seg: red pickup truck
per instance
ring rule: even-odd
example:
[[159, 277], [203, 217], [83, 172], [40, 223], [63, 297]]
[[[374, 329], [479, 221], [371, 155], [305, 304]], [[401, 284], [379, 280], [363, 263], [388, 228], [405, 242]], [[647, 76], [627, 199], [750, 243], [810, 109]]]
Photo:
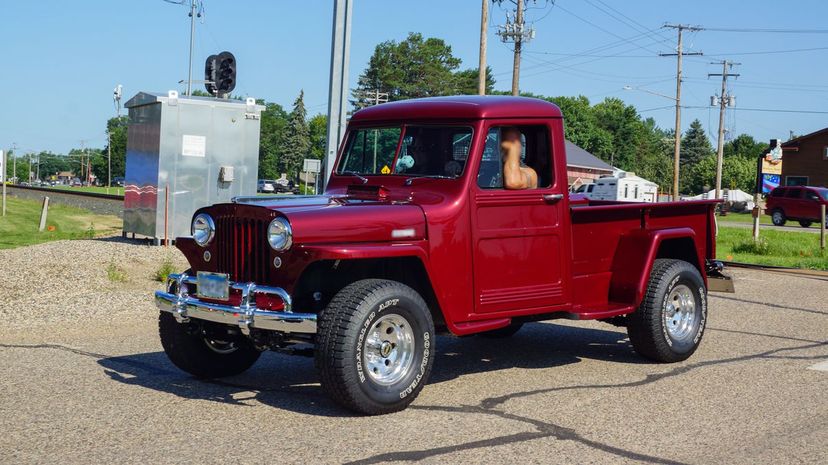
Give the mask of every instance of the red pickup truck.
[[[627, 327], [632, 346], [642, 356], [661, 363], [686, 360], [698, 348], [707, 320], [707, 289], [715, 279], [723, 279], [715, 258], [715, 201], [650, 204], [569, 201], [562, 115], [556, 105], [536, 99], [505, 97], [443, 97], [382, 104], [355, 112], [324, 195], [247, 197], [197, 210], [192, 222], [192, 235], [175, 241], [192, 268], [169, 279], [166, 291], [156, 292], [161, 342], [172, 363], [199, 378], [237, 375], [252, 366], [262, 351], [270, 349], [313, 353], [323, 389], [340, 405], [368, 415], [404, 410], [426, 384], [435, 356], [435, 333], [510, 337], [526, 322], [559, 318], [603, 321]], [[500, 136], [506, 128], [520, 133], [522, 166], [536, 171], [538, 188], [515, 190], [504, 189]]]

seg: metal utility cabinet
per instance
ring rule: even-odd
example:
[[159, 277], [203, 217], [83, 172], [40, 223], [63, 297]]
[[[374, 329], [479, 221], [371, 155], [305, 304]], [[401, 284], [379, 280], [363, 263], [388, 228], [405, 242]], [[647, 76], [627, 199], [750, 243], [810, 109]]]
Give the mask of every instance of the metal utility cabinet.
[[199, 208], [216, 203], [229, 202], [233, 196], [256, 195], [261, 112], [265, 109], [251, 98], [244, 101], [199, 97], [178, 96], [177, 92], [171, 91], [167, 94], [140, 92], [126, 103], [129, 113], [125, 182], [124, 217], [124, 236], [128, 233], [137, 234], [151, 238], [158, 244], [163, 240], [189, 235], [192, 215]]

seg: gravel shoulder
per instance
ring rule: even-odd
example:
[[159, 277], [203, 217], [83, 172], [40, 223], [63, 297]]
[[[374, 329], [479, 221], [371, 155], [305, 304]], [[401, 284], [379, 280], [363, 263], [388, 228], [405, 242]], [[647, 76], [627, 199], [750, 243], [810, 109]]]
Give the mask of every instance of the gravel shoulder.
[[[153, 291], [162, 288], [162, 284], [154, 280], [155, 272], [167, 257], [173, 262], [176, 270], [186, 269], [187, 263], [182, 254], [174, 247], [164, 248], [115, 236], [88, 240], [65, 240], [0, 251], [0, 262], [5, 271], [0, 282], [0, 336], [21, 337], [30, 333], [38, 334], [47, 331], [64, 331], [120, 322], [140, 320], [155, 312], [151, 297]], [[126, 282], [110, 282], [106, 269], [112, 264], [125, 273]]]

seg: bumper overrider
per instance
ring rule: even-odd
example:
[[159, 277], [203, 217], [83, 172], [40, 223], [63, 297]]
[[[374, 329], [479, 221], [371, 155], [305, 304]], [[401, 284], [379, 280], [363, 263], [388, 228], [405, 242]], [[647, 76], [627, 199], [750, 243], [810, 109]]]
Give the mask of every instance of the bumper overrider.
[[[187, 293], [189, 285], [197, 285], [197, 277], [186, 274], [170, 274], [167, 281], [167, 291], [155, 291], [155, 305], [162, 311], [171, 313], [179, 323], [186, 323], [192, 318], [240, 327], [242, 334], [249, 335], [251, 328], [289, 333], [313, 334], [317, 333], [317, 315], [312, 313], [293, 313], [291, 296], [282, 288], [259, 285], [252, 283], [230, 282], [230, 288], [241, 292], [241, 302], [238, 306], [221, 304], [205, 301]], [[265, 294], [278, 296], [284, 302], [284, 308], [281, 312], [256, 308], [256, 294]]]

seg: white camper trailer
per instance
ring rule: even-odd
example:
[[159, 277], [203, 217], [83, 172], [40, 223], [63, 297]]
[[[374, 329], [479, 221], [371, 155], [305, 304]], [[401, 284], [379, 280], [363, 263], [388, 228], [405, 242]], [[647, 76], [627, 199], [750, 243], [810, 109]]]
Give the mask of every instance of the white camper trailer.
[[652, 203], [657, 201], [658, 191], [658, 185], [652, 182], [637, 176], [633, 173], [626, 172], [622, 172], [616, 175], [603, 177], [596, 180], [594, 190], [587, 196], [592, 200], [622, 201], [631, 202], [648, 202]]

